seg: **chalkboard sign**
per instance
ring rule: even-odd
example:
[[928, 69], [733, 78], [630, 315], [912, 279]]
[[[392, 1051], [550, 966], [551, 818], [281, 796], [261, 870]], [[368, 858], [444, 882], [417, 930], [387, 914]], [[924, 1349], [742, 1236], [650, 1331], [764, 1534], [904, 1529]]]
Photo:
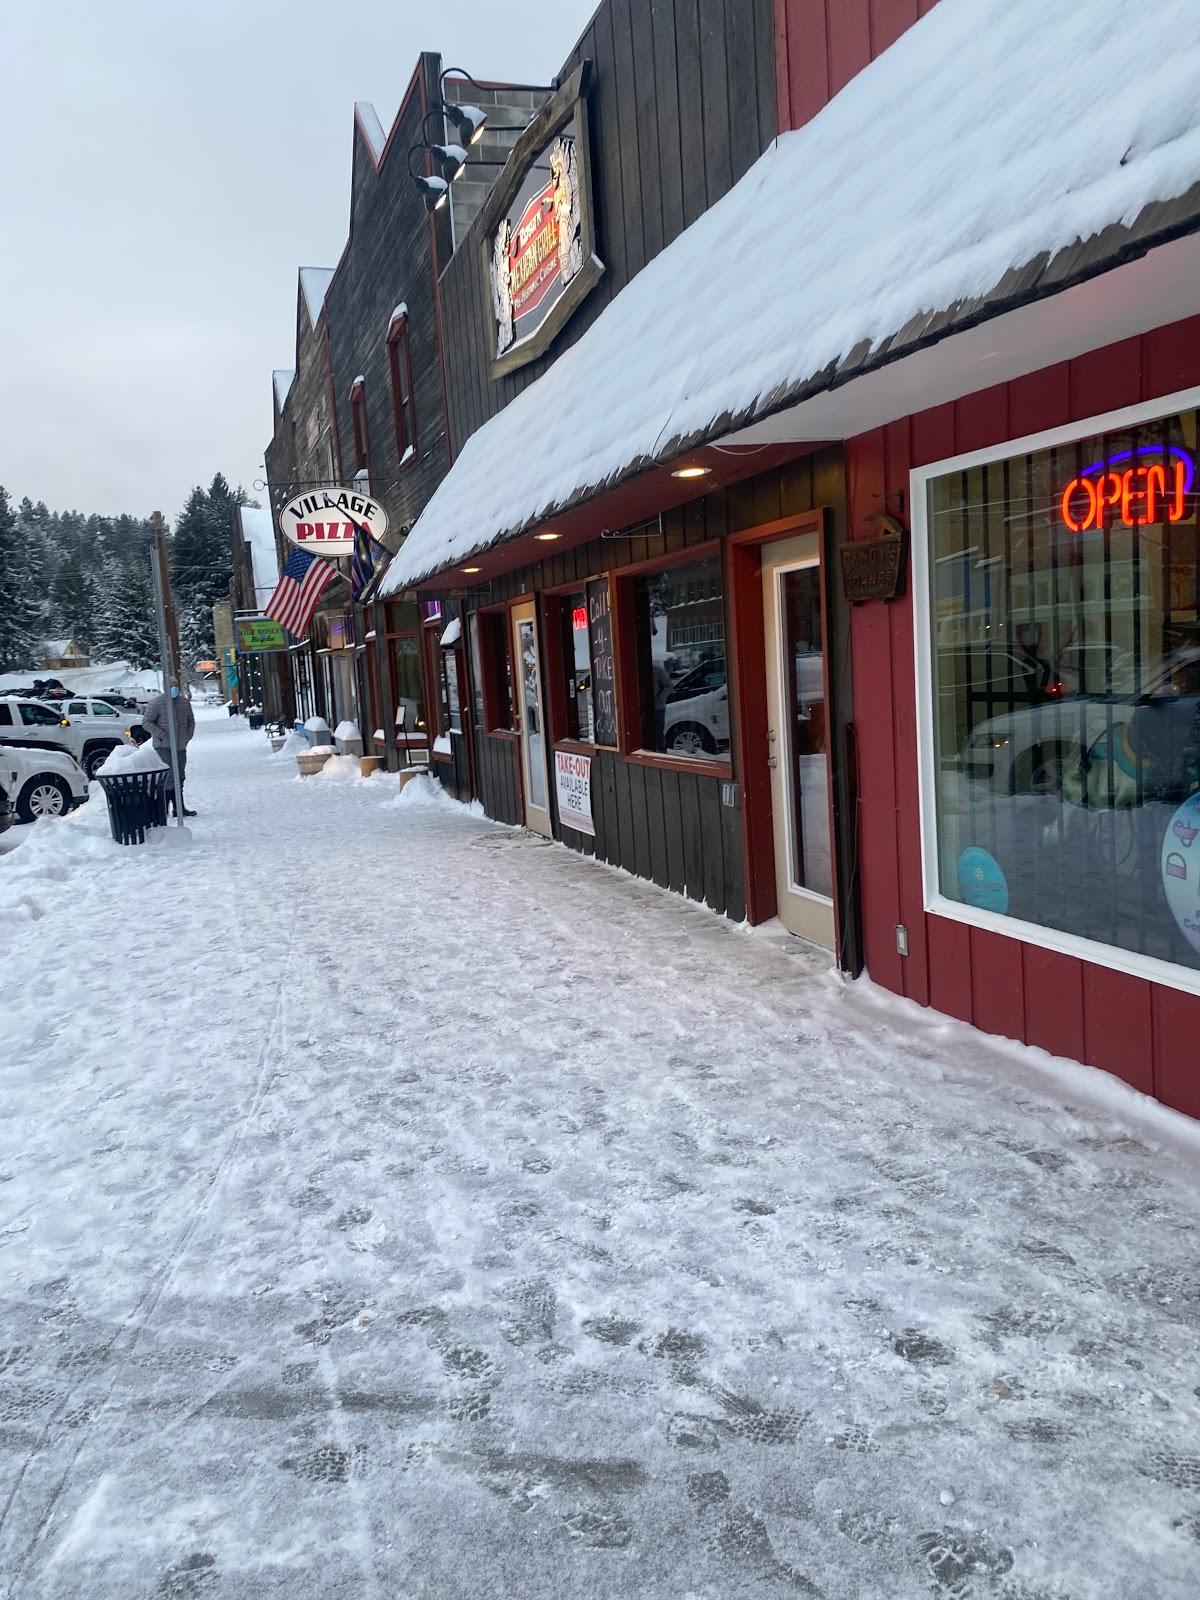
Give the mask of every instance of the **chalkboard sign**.
[[618, 742], [617, 731], [616, 688], [609, 581], [606, 576], [589, 581], [586, 587], [591, 656], [594, 715], [594, 741], [597, 745], [615, 748]]

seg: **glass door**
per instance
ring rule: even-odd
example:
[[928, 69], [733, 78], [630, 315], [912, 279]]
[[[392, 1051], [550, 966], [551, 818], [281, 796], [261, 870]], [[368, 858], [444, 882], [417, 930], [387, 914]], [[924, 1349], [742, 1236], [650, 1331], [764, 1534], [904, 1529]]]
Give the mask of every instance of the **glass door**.
[[818, 535], [810, 534], [764, 547], [762, 562], [768, 708], [768, 759], [771, 775], [778, 915], [788, 930], [832, 950], [835, 939], [827, 702]]
[[548, 837], [552, 834], [548, 794], [547, 758], [535, 611], [532, 601], [513, 608], [512, 615], [514, 657], [518, 686], [526, 826]]

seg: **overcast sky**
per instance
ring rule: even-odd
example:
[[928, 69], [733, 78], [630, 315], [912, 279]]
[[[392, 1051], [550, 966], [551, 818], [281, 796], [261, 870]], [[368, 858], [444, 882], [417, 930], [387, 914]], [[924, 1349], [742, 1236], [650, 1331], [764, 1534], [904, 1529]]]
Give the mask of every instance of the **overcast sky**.
[[372, 100], [387, 129], [422, 48], [485, 78], [547, 83], [570, 52], [597, 5], [589, 0], [168, 0], [56, 0], [6, 9], [0, 36], [0, 484], [58, 509], [146, 514], [157, 507], [173, 518], [191, 486], [220, 472], [252, 489], [271, 430], [270, 370], [293, 365], [296, 272], [299, 265], [334, 266], [344, 243], [348, 216], [353, 101]]

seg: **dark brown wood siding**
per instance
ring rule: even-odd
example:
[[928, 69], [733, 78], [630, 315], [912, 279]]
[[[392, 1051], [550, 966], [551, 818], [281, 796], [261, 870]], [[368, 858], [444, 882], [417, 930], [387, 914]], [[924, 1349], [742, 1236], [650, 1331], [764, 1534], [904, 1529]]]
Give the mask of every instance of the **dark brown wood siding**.
[[[616, 751], [597, 749], [592, 758], [592, 800], [595, 840], [559, 824], [553, 781], [549, 782], [553, 832], [564, 844], [699, 901], [739, 922], [746, 916], [746, 866], [743, 847], [741, 775], [734, 769], [733, 782], [703, 770], [681, 771], [630, 761]], [[624, 537], [598, 540], [553, 556], [453, 598], [461, 613], [542, 593], [679, 550], [706, 544], [729, 534], [826, 506], [835, 536], [845, 525], [841, 448], [831, 448], [799, 458], [787, 466], [676, 508]], [[475, 732], [476, 793], [489, 817], [514, 825], [524, 821], [517, 740]], [[835, 639], [833, 695], [838, 729], [835, 759], [839, 782], [850, 782], [845, 730], [853, 716], [849, 674], [836, 669], [845, 641]], [[730, 700], [731, 719], [737, 719], [738, 707]], [[725, 587], [728, 638], [729, 583]], [[850, 863], [839, 864], [849, 882]], [[760, 683], [749, 686], [750, 693], [762, 693]]]
[[776, 133], [776, 88], [773, 44], [774, 0], [604, 0], [559, 76], [566, 78], [583, 59], [592, 62], [590, 107], [597, 250], [606, 267], [606, 274], [544, 357], [498, 380], [491, 379], [492, 331], [490, 298], [485, 292], [477, 227], [461, 240], [441, 279], [443, 314], [447, 331], [449, 404], [454, 448], [531, 383], [585, 331], [610, 301], [648, 262], [742, 177]]

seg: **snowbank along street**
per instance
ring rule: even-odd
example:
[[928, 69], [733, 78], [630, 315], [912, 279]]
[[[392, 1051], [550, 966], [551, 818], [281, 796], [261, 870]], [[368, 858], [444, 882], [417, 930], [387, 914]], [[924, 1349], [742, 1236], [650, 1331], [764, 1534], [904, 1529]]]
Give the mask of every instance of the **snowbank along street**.
[[[189, 766], [192, 836], [123, 852], [109, 842], [99, 800], [66, 822], [39, 824], [0, 865], [0, 1596], [13, 1599], [171, 1597], [825, 1596], [829, 1600], [954, 1596], [1026, 1600], [1193, 1600], [1200, 1568], [1200, 1419], [1197, 1140], [1186, 1124], [1083, 1069], [1063, 1067], [837, 980], [802, 944], [748, 932], [528, 834], [495, 826], [423, 789], [397, 802], [393, 779], [309, 778], [225, 717], [202, 719]], [[349, 887], [365, 860], [384, 897], [356, 903]]]

